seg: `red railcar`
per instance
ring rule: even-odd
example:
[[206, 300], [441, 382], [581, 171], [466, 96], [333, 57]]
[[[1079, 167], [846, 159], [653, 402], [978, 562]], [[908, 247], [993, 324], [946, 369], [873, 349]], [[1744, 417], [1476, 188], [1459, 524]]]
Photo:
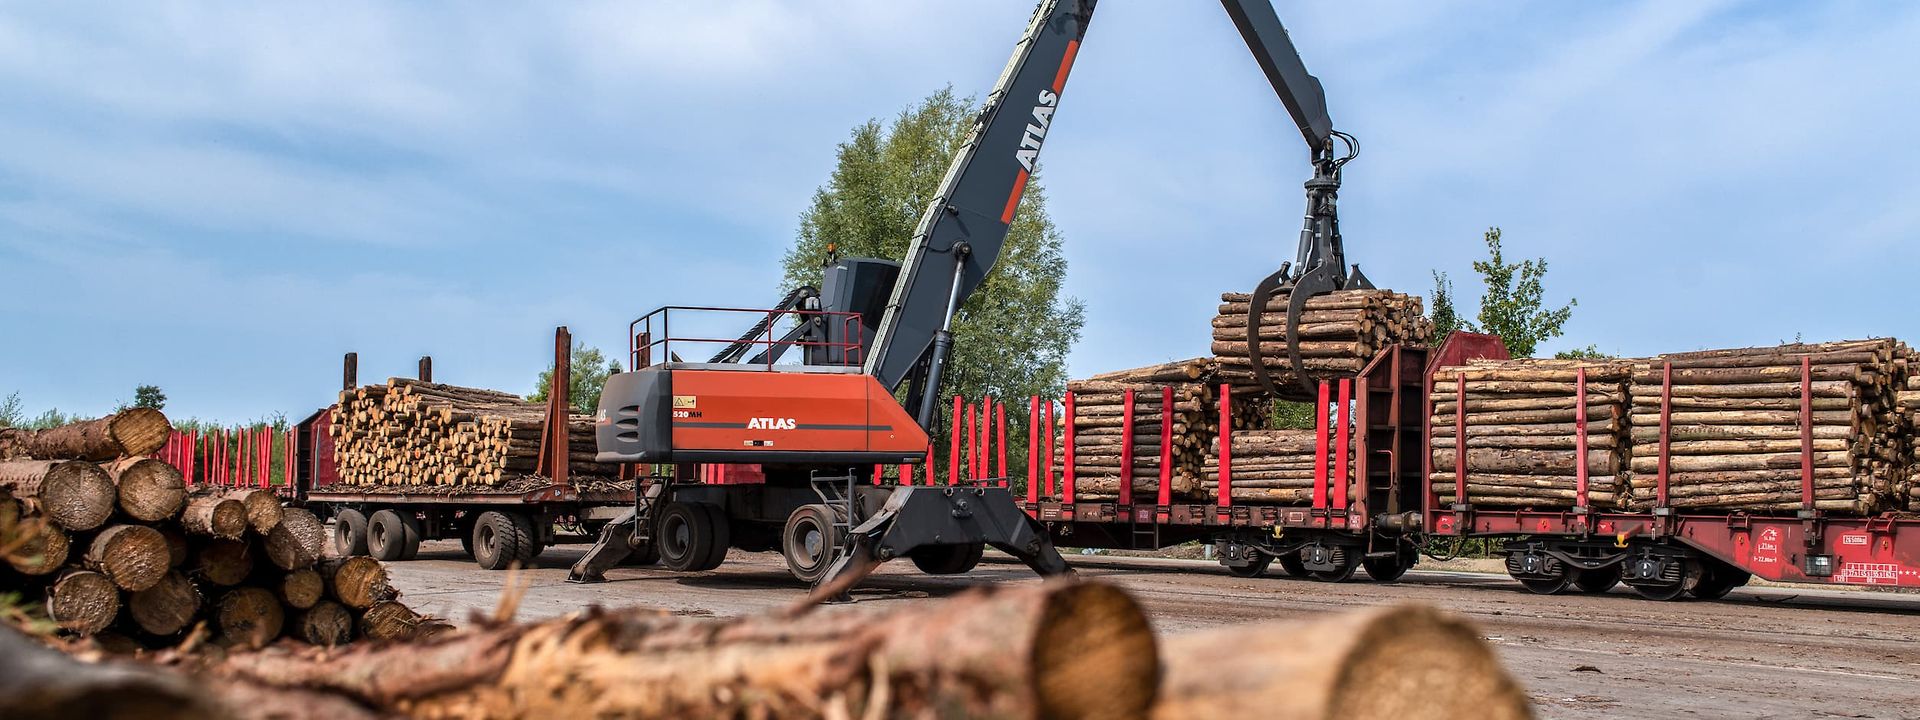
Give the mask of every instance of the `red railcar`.
[[[1170, 503], [1164, 469], [1157, 498], [1132, 498], [1125, 482], [1118, 502], [1075, 501], [1070, 467], [1059, 480], [1045, 463], [1029, 462], [1027, 508], [1063, 546], [1151, 550], [1196, 540], [1213, 543], [1219, 562], [1240, 575], [1258, 575], [1276, 562], [1287, 574], [1329, 581], [1349, 580], [1363, 566], [1374, 580], [1395, 580], [1415, 563], [1419, 554], [1465, 538], [1502, 541], [1508, 572], [1534, 592], [1604, 591], [1623, 581], [1643, 596], [1656, 599], [1721, 597], [1753, 576], [1778, 581], [1920, 588], [1920, 518], [1899, 513], [1857, 518], [1804, 511], [1795, 515], [1683, 512], [1657, 504], [1643, 512], [1594, 512], [1582, 501], [1569, 508], [1541, 510], [1473, 507], [1461, 492], [1452, 497], [1437, 496], [1427, 481], [1431, 464], [1428, 392], [1436, 369], [1478, 358], [1505, 359], [1507, 354], [1497, 337], [1456, 332], [1439, 350], [1401, 346], [1384, 351], [1354, 377], [1323, 384], [1317, 431], [1337, 449], [1351, 449], [1351, 468], [1343, 451], [1317, 456], [1313, 502], [1303, 505], [1244, 504], [1231, 501], [1231, 442], [1224, 436], [1215, 503]], [[1052, 404], [1035, 402], [1029, 420], [1035, 444], [1043, 443]], [[1229, 434], [1230, 387], [1220, 388], [1223, 436]], [[1058, 405], [1071, 416], [1071, 394]]]

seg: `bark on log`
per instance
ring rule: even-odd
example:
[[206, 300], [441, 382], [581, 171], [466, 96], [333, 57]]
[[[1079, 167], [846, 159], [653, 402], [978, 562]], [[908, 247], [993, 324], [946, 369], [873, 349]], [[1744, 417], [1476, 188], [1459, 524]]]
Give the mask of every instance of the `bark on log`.
[[130, 408], [109, 416], [44, 430], [0, 429], [0, 456], [37, 458], [44, 460], [81, 460], [104, 461], [126, 456], [142, 456], [151, 454], [164, 447], [172, 427], [160, 411], [144, 408]]
[[215, 619], [221, 642], [231, 647], [255, 649], [263, 647], [281, 634], [285, 618], [281, 604], [271, 591], [255, 587], [241, 587], [228, 592], [216, 603]]
[[80, 635], [91, 635], [107, 628], [117, 615], [121, 606], [119, 589], [102, 573], [83, 570], [67, 570], [57, 579], [48, 591], [46, 604], [49, 618], [62, 628]]
[[966, 595], [882, 617], [866, 613], [828, 613], [702, 622], [644, 611], [588, 612], [538, 623], [485, 629], [403, 645], [361, 645], [310, 659], [279, 651], [232, 656], [214, 670], [222, 676], [272, 687], [319, 689], [355, 700], [376, 711], [420, 717], [476, 716], [515, 717], [612, 716], [638, 718], [735, 717], [920, 717], [1133, 718], [1146, 716], [1159, 670], [1153, 635], [1138, 605], [1114, 588], [1094, 584], [1050, 583], [1038, 587]]
[[[121, 662], [82, 662], [15, 632], [0, 632], [0, 697], [5, 697], [8, 717], [29, 718], [139, 718], [143, 720], [223, 720], [230, 717], [225, 709], [206, 697], [205, 689], [197, 688], [179, 676], [159, 670], [152, 665]], [[340, 720], [358, 720], [361, 716], [345, 716]]]
[[171, 465], [156, 459], [140, 457], [129, 457], [102, 464], [102, 468], [117, 486], [117, 502], [122, 512], [139, 521], [152, 523], [176, 517], [183, 509], [186, 499], [186, 489], [182, 473]]
[[220, 495], [199, 495], [189, 499], [181, 515], [182, 526], [189, 532], [200, 535], [232, 540], [241, 538], [248, 527], [246, 511], [243, 502]]
[[131, 594], [128, 599], [129, 615], [142, 630], [153, 635], [165, 637], [174, 635], [186, 629], [198, 615], [202, 606], [202, 597], [192, 581], [178, 571], [165, 574], [162, 580], [146, 590]]
[[73, 531], [86, 531], [100, 527], [113, 514], [117, 491], [111, 478], [97, 464], [83, 461], [16, 460], [0, 462], [0, 489], [8, 490], [14, 498], [28, 503], [63, 528]]
[[170, 555], [165, 538], [153, 528], [143, 525], [126, 524], [108, 527], [92, 540], [85, 557], [87, 567], [104, 573], [118, 587], [131, 592], [146, 590], [160, 581], [170, 569]]
[[1153, 720], [1215, 720], [1227, 718], [1338, 718], [1342, 720], [1405, 720], [1409, 718], [1496, 720], [1523, 720], [1532, 716], [1529, 697], [1504, 668], [1478, 630], [1458, 618], [1427, 608], [1409, 606], [1366, 610], [1304, 622], [1229, 627], [1172, 636], [1164, 645], [1164, 675], [1152, 715]]

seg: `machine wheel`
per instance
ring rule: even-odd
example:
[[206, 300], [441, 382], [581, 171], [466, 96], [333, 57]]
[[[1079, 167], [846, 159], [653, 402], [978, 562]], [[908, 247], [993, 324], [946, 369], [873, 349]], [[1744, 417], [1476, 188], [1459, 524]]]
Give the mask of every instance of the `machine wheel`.
[[508, 513], [497, 511], [487, 511], [480, 514], [470, 534], [474, 557], [479, 566], [488, 570], [504, 570], [523, 557], [525, 552], [524, 547], [532, 544], [532, 540], [525, 533], [526, 526]]
[[782, 551], [789, 571], [796, 579], [809, 584], [817, 582], [828, 570], [833, 559], [835, 546], [832, 513], [825, 505], [814, 504], [797, 508], [786, 521], [781, 536]]
[[628, 556], [621, 561], [621, 566], [645, 566], [657, 564], [660, 560], [658, 549], [655, 541], [651, 540], [645, 543], [634, 543], [629, 539], [632, 550]]
[[1723, 598], [1735, 588], [1743, 586], [1751, 579], [1750, 573], [1716, 562], [1705, 567], [1701, 578], [1688, 592], [1693, 598], [1704, 600], [1717, 600]]
[[1606, 568], [1577, 571], [1573, 583], [1575, 587], [1583, 593], [1592, 594], [1604, 594], [1618, 584], [1623, 573], [1623, 568], [1617, 564]]
[[1576, 578], [1572, 572], [1564, 572], [1558, 576], [1550, 578], [1514, 578], [1527, 589], [1535, 594], [1544, 595], [1554, 595], [1563, 593], [1576, 582]]
[[1393, 558], [1383, 559], [1362, 559], [1362, 565], [1372, 580], [1379, 582], [1394, 582], [1404, 576], [1414, 563], [1417, 558], [1403, 547]]
[[699, 571], [713, 569], [724, 557], [726, 548], [723, 523], [716, 526], [716, 508], [698, 503], [673, 502], [666, 505], [660, 515], [655, 541], [661, 564], [670, 569], [681, 571]]
[[969, 543], [960, 545], [949, 545], [927, 546], [916, 549], [911, 554], [912, 561], [923, 572], [934, 575], [962, 574], [971, 571], [981, 559], [984, 551], [984, 543]]
[[343, 557], [368, 555], [368, 519], [362, 512], [352, 509], [343, 509], [336, 513], [332, 541], [336, 554]]
[[731, 545], [730, 538], [730, 522], [721, 506], [707, 504], [697, 504], [708, 516], [709, 533], [703, 545], [706, 552], [704, 559], [693, 569], [702, 571], [715, 569], [722, 564]]
[[1276, 557], [1279, 567], [1286, 576], [1297, 578], [1306, 577], [1308, 573], [1301, 558], [1297, 552], [1289, 552]]
[[374, 513], [367, 524], [367, 541], [369, 554], [377, 560], [390, 561], [409, 560], [417, 553], [419, 542], [419, 528], [417, 522], [392, 509], [384, 509]]
[[1238, 577], [1249, 578], [1262, 576], [1273, 561], [1274, 556], [1263, 553], [1258, 553], [1258, 557], [1252, 562], [1243, 566], [1225, 565], [1229, 572]]

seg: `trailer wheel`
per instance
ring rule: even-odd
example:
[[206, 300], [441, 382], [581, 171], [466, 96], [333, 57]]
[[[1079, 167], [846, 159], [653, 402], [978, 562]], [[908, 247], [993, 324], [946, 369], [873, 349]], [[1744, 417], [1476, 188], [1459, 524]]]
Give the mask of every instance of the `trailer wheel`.
[[791, 575], [800, 581], [810, 584], [818, 581], [828, 570], [839, 542], [835, 537], [834, 524], [831, 511], [824, 505], [815, 504], [798, 507], [785, 522], [781, 537], [782, 552]]
[[914, 550], [911, 554], [912, 561], [923, 572], [934, 575], [962, 574], [971, 571], [978, 563], [982, 557], [985, 543], [968, 543], [960, 545], [947, 545], [925, 546]]
[[479, 566], [488, 570], [505, 570], [524, 556], [523, 548], [531, 543], [531, 539], [526, 535], [524, 521], [518, 521], [508, 513], [497, 511], [486, 511], [480, 514], [473, 527], [471, 538], [474, 559]]
[[1274, 556], [1262, 552], [1254, 551], [1256, 558], [1243, 565], [1223, 565], [1232, 574], [1239, 577], [1248, 578], [1258, 577], [1264, 574], [1274, 559]]
[[1574, 581], [1574, 586], [1582, 592], [1589, 594], [1604, 594], [1610, 590], [1619, 583], [1623, 573], [1622, 567], [1617, 564], [1606, 568], [1583, 570], [1577, 572]]
[[333, 535], [333, 544], [336, 554], [343, 557], [368, 555], [368, 521], [367, 516], [356, 509], [340, 509], [336, 514]]
[[369, 554], [377, 560], [386, 561], [398, 561], [411, 559], [417, 553], [419, 542], [419, 528], [417, 522], [392, 509], [384, 509], [374, 513], [368, 523], [367, 530]]
[[666, 505], [661, 514], [655, 538], [661, 564], [670, 569], [681, 571], [709, 570], [718, 565], [725, 552], [724, 524], [716, 526], [716, 513], [707, 504], [675, 502]]
[[531, 518], [525, 514], [509, 512], [505, 513], [519, 530], [522, 541], [516, 549], [515, 559], [519, 561], [523, 567], [535, 567], [535, 562], [544, 550], [538, 539], [538, 534]]

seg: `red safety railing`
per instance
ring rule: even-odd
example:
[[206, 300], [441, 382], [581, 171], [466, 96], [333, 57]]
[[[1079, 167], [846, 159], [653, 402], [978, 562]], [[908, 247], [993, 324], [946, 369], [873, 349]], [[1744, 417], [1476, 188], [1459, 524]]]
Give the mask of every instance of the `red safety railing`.
[[180, 470], [186, 483], [191, 486], [252, 487], [290, 491], [290, 486], [297, 473], [296, 447], [299, 435], [295, 429], [281, 430], [260, 426], [171, 432], [165, 445], [151, 456]]
[[[864, 361], [863, 327], [860, 313], [805, 310], [780, 310], [701, 306], [667, 306], [655, 310], [630, 323], [629, 369], [638, 369], [652, 364], [656, 360], [701, 362], [728, 346], [743, 345], [748, 349], [741, 357], [764, 352], [766, 359], [763, 365], [770, 368], [775, 365], [773, 349], [784, 346], [799, 349], [823, 347], [836, 351], [828, 354], [838, 357], [834, 365], [859, 367]], [[764, 329], [750, 336], [723, 338], [673, 334], [673, 318], [680, 315], [683, 327], [690, 321], [684, 316], [697, 313], [702, 320], [691, 321], [702, 324], [715, 317], [727, 318], [729, 326], [762, 324]], [[826, 325], [837, 324], [842, 332], [842, 341], [782, 340], [781, 320], [796, 323], [817, 322]], [[682, 358], [675, 350], [676, 344], [692, 356]]]

